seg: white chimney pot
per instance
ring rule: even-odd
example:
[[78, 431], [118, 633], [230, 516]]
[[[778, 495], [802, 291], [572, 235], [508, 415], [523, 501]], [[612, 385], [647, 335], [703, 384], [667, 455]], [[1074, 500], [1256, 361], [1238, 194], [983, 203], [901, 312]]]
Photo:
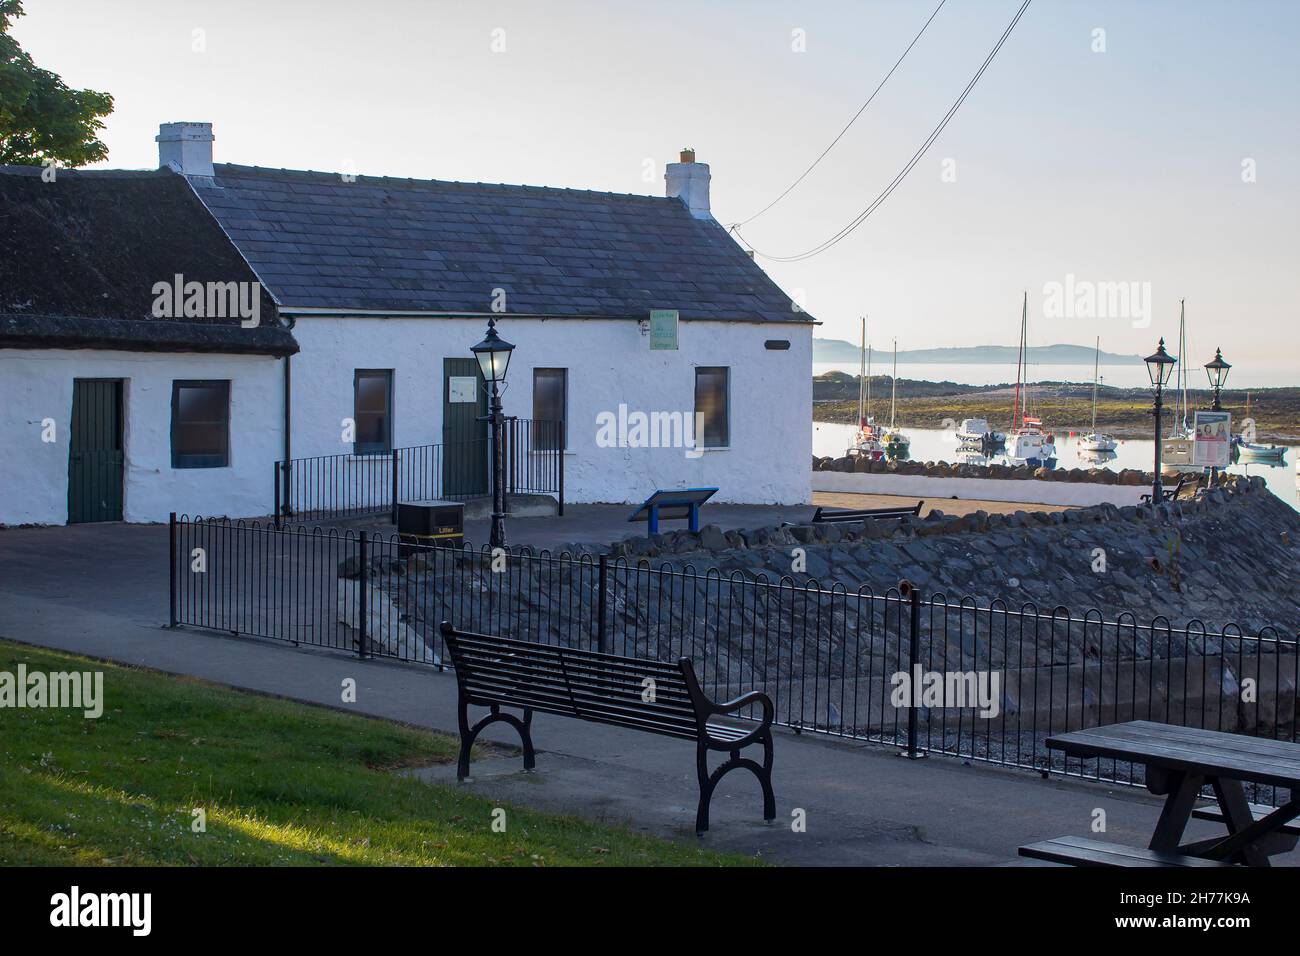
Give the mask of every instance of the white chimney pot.
[[211, 123], [199, 122], [173, 122], [161, 124], [159, 133], [156, 139], [159, 145], [159, 168], [170, 167], [187, 176], [214, 177], [212, 144], [214, 140]]
[[696, 219], [712, 219], [710, 208], [710, 168], [708, 164], [695, 162], [693, 150], [683, 151], [683, 158], [690, 161], [666, 164], [664, 177], [667, 197], [681, 199]]

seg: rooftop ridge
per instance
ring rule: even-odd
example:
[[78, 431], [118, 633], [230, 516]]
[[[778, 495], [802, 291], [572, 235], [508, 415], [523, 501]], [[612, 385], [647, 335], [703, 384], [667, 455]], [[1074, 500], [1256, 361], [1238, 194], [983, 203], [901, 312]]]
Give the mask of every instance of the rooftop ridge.
[[[429, 188], [455, 188], [510, 191], [600, 197], [649, 202], [658, 205], [681, 202], [674, 198], [645, 194], [527, 184], [519, 184], [381, 176], [314, 170], [305, 170], [223, 163], [214, 165], [217, 181], [227, 176], [236, 177], [247, 174], [285, 179], [301, 179], [333, 181], [340, 185], [352, 185], [359, 183], [416, 189]], [[355, 178], [350, 181], [343, 181], [344, 174]]]

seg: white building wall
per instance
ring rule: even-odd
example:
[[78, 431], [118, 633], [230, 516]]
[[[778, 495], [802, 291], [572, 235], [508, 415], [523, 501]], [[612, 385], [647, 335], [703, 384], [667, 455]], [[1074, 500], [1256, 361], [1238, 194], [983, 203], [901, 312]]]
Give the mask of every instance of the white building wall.
[[[269, 515], [273, 507], [272, 463], [282, 455], [282, 364], [278, 358], [255, 356], [121, 352], [94, 350], [4, 350], [0, 357], [0, 524], [64, 524], [67, 519], [68, 458], [74, 378], [124, 379], [124, 520], [135, 522], [166, 521], [170, 511], [237, 517]], [[172, 469], [170, 442], [172, 380], [178, 379], [227, 379], [231, 381], [230, 466], [210, 469]], [[44, 419], [55, 421], [55, 442], [42, 441]]]
[[[503, 399], [505, 414], [532, 418], [532, 379], [534, 367], [567, 367], [569, 402], [565, 497], [570, 502], [639, 502], [657, 487], [718, 486], [717, 501], [765, 503], [807, 503], [811, 497], [811, 326], [682, 321], [677, 351], [650, 351], [648, 337], [635, 320], [528, 319], [497, 315], [500, 336], [515, 345]], [[293, 457], [350, 454], [351, 446], [343, 442], [343, 420], [353, 416], [353, 371], [362, 368], [394, 369], [394, 443], [399, 447], [442, 442], [443, 357], [465, 357], [486, 331], [486, 319], [342, 317], [299, 317], [293, 331], [302, 351], [293, 358]], [[597, 445], [597, 415], [626, 403], [629, 411], [693, 413], [695, 366], [730, 367], [730, 447], [691, 458], [682, 448], [604, 448]], [[767, 339], [789, 340], [789, 350], [767, 350]], [[354, 467], [387, 470], [373, 459]]]

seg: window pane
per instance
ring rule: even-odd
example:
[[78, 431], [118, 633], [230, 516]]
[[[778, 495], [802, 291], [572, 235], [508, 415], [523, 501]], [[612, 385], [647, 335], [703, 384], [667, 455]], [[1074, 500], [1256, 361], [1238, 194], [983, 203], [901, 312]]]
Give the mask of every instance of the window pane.
[[369, 411], [382, 413], [387, 410], [389, 391], [389, 385], [387, 376], [368, 374], [363, 376], [358, 376], [356, 387], [356, 408], [358, 412]]
[[208, 424], [189, 424], [178, 430], [173, 452], [184, 455], [220, 456], [224, 454], [226, 434], [224, 425]]
[[225, 420], [226, 398], [225, 390], [219, 386], [181, 385], [178, 394], [178, 417], [181, 422], [219, 422]]
[[561, 450], [567, 446], [567, 369], [539, 368], [534, 370], [533, 411], [534, 419], [544, 424], [534, 424], [533, 445], [537, 450]]
[[725, 367], [701, 367], [696, 369], [695, 408], [697, 419], [703, 417], [702, 437], [697, 435], [697, 442], [704, 447], [726, 447], [729, 443], [729, 424], [728, 389], [729, 369]]
[[386, 454], [392, 451], [392, 417], [391, 412], [392, 370], [359, 370], [355, 373], [354, 404], [354, 420], [356, 428], [354, 454]]
[[382, 446], [387, 442], [387, 417], [381, 414], [359, 413], [356, 419], [356, 444], [371, 446], [377, 445]]
[[172, 416], [172, 465], [176, 468], [193, 468], [226, 467], [229, 463], [229, 381], [176, 381], [173, 387]]

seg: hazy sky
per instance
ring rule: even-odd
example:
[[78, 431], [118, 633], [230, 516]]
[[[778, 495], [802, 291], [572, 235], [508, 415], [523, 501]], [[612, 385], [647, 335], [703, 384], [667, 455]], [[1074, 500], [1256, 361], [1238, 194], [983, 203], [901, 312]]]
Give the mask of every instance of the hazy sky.
[[[712, 167], [714, 216], [726, 225], [749, 217], [787, 187], [849, 120], [939, 1], [835, 2], [732, 0], [438, 2], [417, 0], [29, 0], [13, 33], [37, 60], [73, 85], [111, 92], [118, 103], [105, 132], [112, 167], [155, 167], [157, 126], [166, 120], [212, 121], [217, 162], [662, 194], [662, 166], [688, 144]], [[810, 262], [761, 264], [821, 322], [820, 336], [857, 339], [857, 316], [867, 313], [876, 345], [898, 336], [901, 348], [1016, 342], [1022, 290], [1029, 290], [1032, 343], [1101, 341], [1106, 350], [1146, 353], [1160, 334], [1176, 336], [1178, 299], [1187, 298], [1191, 357], [1199, 366], [1219, 344], [1233, 363], [1300, 361], [1297, 283], [1300, 210], [1300, 4], [1289, 0], [1037, 0], [948, 128], [889, 200], [849, 238]], [[760, 252], [785, 256], [813, 247], [846, 224], [894, 177], [965, 86], [1019, 6], [1019, 0], [949, 0], [920, 42], [850, 132], [802, 185], [742, 231]], [[1053, 310], [1043, 287], [1071, 276], [1085, 292], [1089, 283], [1138, 283], [1127, 317], [1101, 317], [1086, 307]], [[1152, 326], [1135, 329], [1144, 301], [1149, 282]]]

